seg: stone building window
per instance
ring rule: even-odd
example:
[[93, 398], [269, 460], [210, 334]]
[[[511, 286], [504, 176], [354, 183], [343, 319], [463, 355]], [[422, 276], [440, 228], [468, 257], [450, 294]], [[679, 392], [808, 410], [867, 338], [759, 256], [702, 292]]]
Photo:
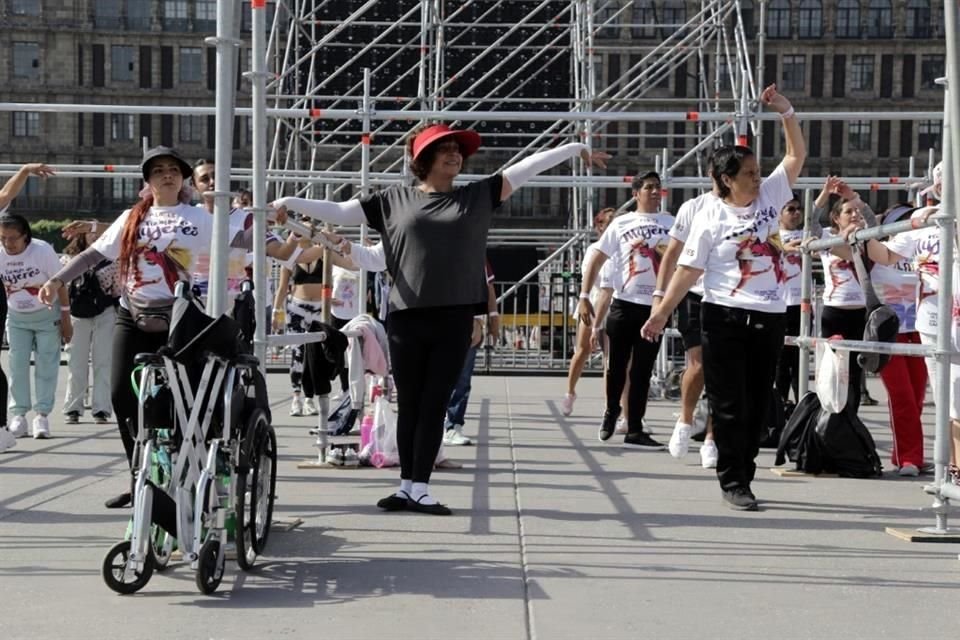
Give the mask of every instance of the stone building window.
[[200, 82], [202, 78], [202, 73], [201, 69], [202, 63], [201, 49], [192, 47], [181, 47], [179, 53], [179, 78], [181, 82]]
[[942, 145], [942, 122], [938, 121], [929, 120], [918, 122], [918, 150], [923, 153], [932, 148], [939, 151]]
[[852, 57], [852, 71], [851, 78], [852, 90], [863, 91], [872, 91], [874, 87], [875, 56], [871, 55], [856, 55]]
[[114, 45], [111, 48], [111, 80], [117, 82], [127, 82], [134, 80], [134, 49], [132, 46]]
[[842, 0], [837, 4], [836, 17], [835, 34], [837, 38], [859, 38], [861, 35], [860, 12], [859, 0]]
[[772, 0], [768, 8], [767, 17], [767, 36], [771, 38], [790, 38], [790, 5], [788, 0]]
[[868, 121], [850, 121], [848, 129], [848, 147], [849, 151], [863, 151], [867, 152], [871, 150], [872, 136], [872, 122]]
[[806, 55], [783, 55], [782, 84], [783, 90], [802, 91], [805, 89], [805, 75]]
[[128, 29], [138, 31], [149, 31], [151, 28], [151, 0], [126, 0], [127, 24]]
[[638, 38], [652, 38], [656, 36], [655, 26], [657, 22], [656, 13], [652, 0], [636, 0], [634, 3], [632, 17], [632, 36]]
[[94, 0], [93, 5], [93, 19], [95, 28], [112, 29], [118, 29], [123, 27], [120, 0]]
[[921, 57], [921, 89], [935, 89], [939, 86], [935, 84], [935, 80], [945, 76], [945, 56], [942, 54], [928, 54]]
[[892, 6], [890, 0], [870, 0], [868, 11], [868, 36], [872, 38], [892, 38], [894, 33]]
[[799, 34], [800, 38], [820, 38], [823, 34], [823, 14], [822, 5], [820, 0], [802, 0], [799, 10]]
[[216, 0], [197, 0], [195, 10], [196, 12], [195, 25], [195, 31], [215, 31], [216, 25]]
[[686, 22], [686, 9], [683, 0], [666, 0], [663, 10], [663, 19], [665, 35], [670, 35], [678, 32], [683, 33], [683, 28]]
[[163, 7], [163, 29], [166, 31], [187, 31], [189, 26], [188, 19], [188, 6], [186, 0], [164, 0]]
[[12, 112], [12, 133], [13, 137], [38, 137], [40, 132], [39, 121], [39, 113], [31, 112]]
[[134, 140], [135, 136], [134, 127], [134, 116], [131, 114], [111, 114], [110, 129], [111, 140], [121, 142]]
[[39, 54], [39, 44], [35, 42], [15, 42], [12, 43], [13, 55], [13, 77], [17, 78], [32, 79], [37, 79], [40, 77]]
[[931, 8], [929, 0], [909, 0], [906, 9], [906, 16], [905, 29], [907, 38], [931, 38], [933, 33], [931, 17]]
[[619, 0], [601, 0], [597, 4], [598, 9], [594, 19], [595, 37], [599, 39], [615, 39], [619, 37], [620, 19], [619, 13], [621, 9]]
[[10, 13], [15, 16], [39, 16], [41, 11], [40, 0], [10, 0], [9, 9], [10, 7]]
[[179, 116], [179, 125], [180, 133], [179, 138], [181, 142], [196, 143], [202, 141], [204, 116], [188, 116]]

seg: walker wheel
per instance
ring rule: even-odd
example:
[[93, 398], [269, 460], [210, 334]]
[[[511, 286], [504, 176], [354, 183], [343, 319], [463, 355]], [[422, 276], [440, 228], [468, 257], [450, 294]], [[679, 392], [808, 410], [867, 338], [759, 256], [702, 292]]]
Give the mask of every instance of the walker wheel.
[[198, 567], [196, 577], [196, 583], [199, 590], [203, 593], [209, 595], [216, 591], [220, 584], [224, 573], [224, 559], [221, 549], [220, 541], [216, 539], [208, 539], [201, 547], [198, 558]]
[[141, 569], [134, 574], [134, 579], [126, 582], [124, 576], [130, 554], [131, 544], [130, 540], [124, 540], [113, 546], [106, 555], [102, 564], [102, 576], [107, 586], [117, 593], [126, 595], [135, 593], [141, 589], [150, 581], [154, 568], [154, 561], [153, 554], [149, 551]]

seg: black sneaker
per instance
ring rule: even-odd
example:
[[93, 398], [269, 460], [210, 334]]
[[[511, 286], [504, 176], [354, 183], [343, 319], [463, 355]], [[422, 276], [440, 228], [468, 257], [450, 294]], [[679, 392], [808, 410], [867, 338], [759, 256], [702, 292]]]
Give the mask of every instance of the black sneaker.
[[93, 416], [95, 424], [107, 424], [109, 421], [109, 415], [104, 412], [95, 412]]
[[65, 422], [68, 424], [79, 424], [79, 412], [69, 412], [65, 414]]
[[653, 451], [658, 451], [666, 449], [666, 446], [658, 442], [645, 432], [627, 433], [624, 439], [624, 447]]
[[601, 442], [604, 442], [610, 439], [614, 434], [615, 429], [618, 416], [610, 413], [609, 411], [605, 411], [602, 422], [598, 433], [598, 437]]
[[132, 498], [131, 493], [126, 492], [106, 501], [105, 504], [106, 508], [111, 509], [115, 509], [129, 507], [132, 502]]
[[722, 492], [723, 499], [731, 509], [743, 511], [758, 511], [758, 505], [755, 495], [747, 488], [741, 486], [731, 490], [726, 490]]

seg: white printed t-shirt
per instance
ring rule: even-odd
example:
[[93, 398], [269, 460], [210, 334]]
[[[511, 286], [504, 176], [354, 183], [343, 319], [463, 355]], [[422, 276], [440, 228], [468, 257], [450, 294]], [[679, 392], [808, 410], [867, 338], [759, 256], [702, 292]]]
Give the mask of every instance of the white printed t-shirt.
[[[784, 300], [787, 307], [801, 305], [802, 297], [801, 287], [802, 283], [802, 255], [798, 252], [784, 253], [783, 259], [784, 263], [785, 282], [784, 291]], [[784, 245], [797, 240], [802, 240], [804, 232], [802, 229], [792, 230], [780, 230], [780, 239]]]
[[57, 255], [52, 246], [42, 240], [33, 238], [21, 253], [14, 255], [9, 254], [0, 246], [0, 273], [5, 289], [8, 308], [19, 313], [34, 313], [48, 308], [36, 298], [39, 290], [45, 282], [59, 271], [61, 266]]
[[936, 226], [897, 234], [884, 243], [890, 250], [912, 262], [914, 270], [919, 276], [915, 283], [916, 319], [916, 330], [926, 334], [937, 334], [940, 253], [939, 230]]
[[696, 216], [691, 230], [678, 264], [704, 270], [704, 302], [730, 307], [773, 313], [785, 312], [783, 288], [786, 280], [781, 239], [779, 235], [779, 215], [783, 205], [793, 197], [785, 169], [781, 163], [762, 183], [758, 196], [748, 207], [735, 207], [719, 200]]
[[[681, 244], [685, 244], [689, 236], [695, 216], [703, 209], [715, 203], [718, 199], [712, 192], [707, 192], [683, 203], [678, 211], [673, 224], [669, 232], [670, 237], [678, 240]], [[702, 275], [690, 289], [690, 293], [703, 296], [703, 280]]]
[[891, 307], [896, 313], [900, 323], [899, 332], [904, 333], [916, 331], [916, 298], [917, 276], [911, 260], [904, 259], [890, 266], [875, 263], [870, 274], [872, 284], [881, 302]]
[[[835, 255], [829, 251], [823, 251], [820, 255], [824, 273], [824, 281], [823, 300], [824, 306], [839, 308], [853, 308], [864, 307], [866, 303], [864, 294], [859, 282], [854, 263]], [[822, 233], [822, 239], [829, 239], [836, 236], [830, 229], [824, 229]]]
[[[129, 310], [131, 303], [138, 307], [160, 306], [172, 302], [177, 281], [191, 282], [191, 274], [197, 271], [197, 262], [200, 256], [209, 254], [214, 222], [214, 217], [202, 208], [186, 204], [167, 207], [154, 206], [147, 213], [140, 226], [134, 264], [122, 286], [121, 306]], [[120, 253], [122, 231], [131, 211], [126, 209], [91, 246], [110, 260], [118, 260]], [[237, 226], [235, 218], [231, 216], [229, 238], [233, 237], [242, 230], [242, 220]]]
[[632, 212], [613, 219], [596, 245], [597, 249], [613, 260], [611, 283], [614, 289], [613, 298], [636, 304], [651, 305], [661, 260], [669, 239], [669, 230], [673, 223], [673, 217], [668, 214], [645, 214]]

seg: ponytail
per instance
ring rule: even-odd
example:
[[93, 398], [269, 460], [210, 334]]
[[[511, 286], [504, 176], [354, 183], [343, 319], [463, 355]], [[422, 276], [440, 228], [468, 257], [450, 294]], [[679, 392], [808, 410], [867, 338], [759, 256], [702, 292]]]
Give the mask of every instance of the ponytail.
[[133, 265], [138, 241], [139, 229], [147, 213], [153, 205], [154, 199], [152, 193], [142, 197], [131, 210], [121, 233], [121, 245], [118, 260], [121, 282], [125, 283]]

